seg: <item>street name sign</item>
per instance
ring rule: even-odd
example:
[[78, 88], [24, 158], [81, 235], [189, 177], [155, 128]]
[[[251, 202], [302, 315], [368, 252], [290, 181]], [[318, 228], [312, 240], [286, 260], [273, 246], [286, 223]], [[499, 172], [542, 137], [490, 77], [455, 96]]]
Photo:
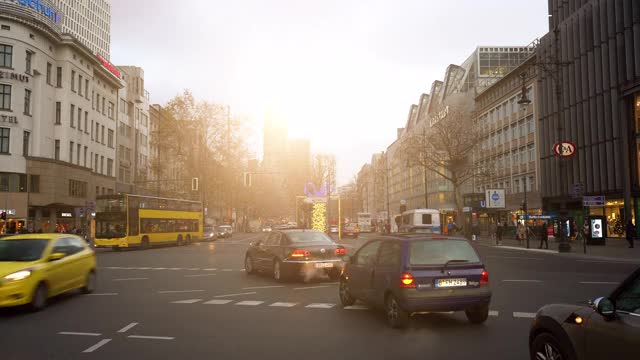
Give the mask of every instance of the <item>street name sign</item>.
[[605, 206], [605, 196], [583, 196], [583, 207], [600, 207]]

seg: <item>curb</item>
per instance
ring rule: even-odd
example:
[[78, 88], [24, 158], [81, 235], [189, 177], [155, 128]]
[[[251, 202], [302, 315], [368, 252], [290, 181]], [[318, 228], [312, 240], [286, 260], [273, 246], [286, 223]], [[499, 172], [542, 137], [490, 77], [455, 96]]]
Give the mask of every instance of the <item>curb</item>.
[[540, 253], [544, 254], [555, 255], [567, 258], [577, 259], [584, 260], [589, 260], [595, 262], [601, 261], [602, 262], [610, 262], [626, 264], [640, 264], [640, 259], [629, 259], [612, 257], [587, 255], [579, 253], [561, 253], [557, 251], [553, 250], [537, 249], [529, 249], [517, 247], [505, 246], [501, 246], [482, 244], [478, 243], [477, 245], [485, 247], [509, 250]]

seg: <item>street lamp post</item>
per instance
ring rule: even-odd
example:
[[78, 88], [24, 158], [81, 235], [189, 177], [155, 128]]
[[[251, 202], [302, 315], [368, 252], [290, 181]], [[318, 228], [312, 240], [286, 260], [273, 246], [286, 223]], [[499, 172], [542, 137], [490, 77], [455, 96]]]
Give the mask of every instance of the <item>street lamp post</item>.
[[[527, 92], [526, 81], [527, 73], [523, 72], [520, 76], [522, 80], [522, 87], [520, 100], [518, 102], [523, 113], [523, 117], [526, 117], [526, 112], [528, 108], [532, 101], [527, 97]], [[525, 230], [526, 248], [529, 249], [530, 247], [529, 237], [527, 223], [528, 212], [527, 193], [527, 177], [526, 173], [523, 180], [524, 186], [524, 200], [523, 205], [524, 217], [523, 215]]]

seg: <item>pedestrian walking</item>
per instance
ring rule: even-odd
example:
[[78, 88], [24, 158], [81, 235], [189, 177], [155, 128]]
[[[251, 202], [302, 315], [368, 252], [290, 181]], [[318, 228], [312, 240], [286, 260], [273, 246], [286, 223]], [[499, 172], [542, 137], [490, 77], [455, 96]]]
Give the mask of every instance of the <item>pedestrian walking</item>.
[[518, 223], [516, 229], [516, 236], [520, 246], [521, 246], [525, 236], [526, 232], [524, 225], [522, 223]]
[[544, 224], [539, 227], [538, 231], [539, 241], [540, 239], [539, 247], [537, 248], [542, 249], [543, 244], [543, 242], [545, 246], [545, 250], [549, 248], [548, 243], [548, 232], [546, 224]]
[[634, 236], [636, 232], [636, 228], [631, 220], [628, 220], [626, 227], [626, 238], [629, 243], [629, 248], [634, 248]]
[[491, 222], [489, 226], [489, 234], [492, 242], [497, 244], [497, 224], [493, 222]]
[[499, 220], [496, 226], [496, 238], [497, 244], [498, 246], [502, 245], [502, 239], [504, 230], [504, 226]]

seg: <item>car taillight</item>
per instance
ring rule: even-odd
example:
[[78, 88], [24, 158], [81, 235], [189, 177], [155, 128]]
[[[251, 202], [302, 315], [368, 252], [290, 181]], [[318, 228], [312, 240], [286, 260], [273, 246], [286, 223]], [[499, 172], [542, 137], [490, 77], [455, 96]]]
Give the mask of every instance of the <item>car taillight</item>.
[[480, 285], [488, 285], [489, 283], [489, 277], [488, 273], [486, 269], [483, 269], [482, 273], [481, 274]]
[[293, 251], [290, 256], [296, 258], [308, 257], [311, 255], [310, 251], [306, 250], [297, 249]]
[[401, 288], [415, 288], [416, 286], [415, 281], [411, 273], [403, 273], [401, 276], [401, 285], [400, 283]]
[[336, 248], [335, 251], [335, 255], [339, 255], [338, 256], [342, 255], [346, 255], [346, 249], [344, 248]]

